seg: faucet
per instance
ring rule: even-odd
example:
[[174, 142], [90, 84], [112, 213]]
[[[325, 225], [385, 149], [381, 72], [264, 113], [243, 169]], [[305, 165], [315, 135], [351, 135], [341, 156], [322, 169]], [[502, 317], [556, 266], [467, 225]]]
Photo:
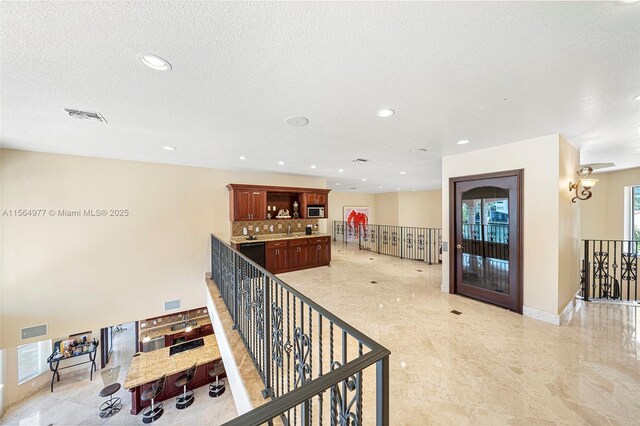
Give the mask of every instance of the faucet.
[[291, 235], [291, 224], [288, 224], [287, 233], [287, 235]]

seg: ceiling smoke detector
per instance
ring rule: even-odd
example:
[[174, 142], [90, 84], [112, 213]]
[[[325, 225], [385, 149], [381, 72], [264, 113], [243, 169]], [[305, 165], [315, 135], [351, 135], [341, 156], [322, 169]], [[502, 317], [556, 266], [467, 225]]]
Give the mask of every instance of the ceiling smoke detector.
[[295, 116], [291, 117], [286, 117], [285, 122], [289, 125], [293, 127], [300, 127], [305, 126], [309, 123], [309, 119], [305, 117], [301, 116]]
[[72, 109], [64, 108], [64, 109], [70, 117], [78, 119], [98, 121], [108, 124], [106, 120], [100, 113], [96, 112], [92, 112], [76, 110]]
[[357, 163], [362, 164], [367, 162], [370, 160], [359, 158], [357, 158], [351, 161], [354, 163]]

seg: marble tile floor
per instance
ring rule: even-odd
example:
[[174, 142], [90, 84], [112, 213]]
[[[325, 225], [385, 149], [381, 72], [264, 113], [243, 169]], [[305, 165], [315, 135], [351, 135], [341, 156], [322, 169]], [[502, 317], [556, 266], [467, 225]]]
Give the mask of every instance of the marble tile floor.
[[[640, 424], [640, 344], [638, 308], [633, 306], [586, 303], [579, 301], [569, 324], [559, 327], [513, 313], [497, 307], [460, 296], [445, 294], [440, 291], [441, 266], [365, 252], [334, 242], [332, 266], [282, 274], [280, 278], [391, 350], [390, 383], [390, 417], [392, 425], [455, 424], [505, 425], [509, 424], [624, 425]], [[365, 415], [374, 408], [367, 408], [365, 399]], [[449, 313], [455, 308], [461, 315]], [[371, 415], [364, 423], [373, 423]]]
[[[99, 405], [107, 399], [97, 396], [103, 385], [99, 370], [94, 375], [94, 381], [89, 381], [88, 367], [85, 373], [72, 375], [61, 372], [61, 380], [55, 386], [53, 393], [47, 388], [8, 409], [0, 420], [0, 425], [120, 425], [142, 425], [142, 414], [135, 416], [129, 413], [131, 406], [131, 397], [129, 392], [123, 388], [115, 395], [122, 398], [123, 407], [121, 411], [110, 418], [102, 419], [98, 416]], [[238, 416], [229, 386], [221, 397], [213, 399], [208, 396], [208, 386], [195, 389], [195, 402], [185, 410], [177, 410], [174, 397], [163, 402], [165, 411], [162, 417], [154, 424], [160, 425], [218, 425]], [[134, 324], [126, 324], [127, 330], [116, 334], [113, 341], [113, 353], [108, 367], [120, 365], [119, 383], [123, 384], [128, 365], [134, 352]]]

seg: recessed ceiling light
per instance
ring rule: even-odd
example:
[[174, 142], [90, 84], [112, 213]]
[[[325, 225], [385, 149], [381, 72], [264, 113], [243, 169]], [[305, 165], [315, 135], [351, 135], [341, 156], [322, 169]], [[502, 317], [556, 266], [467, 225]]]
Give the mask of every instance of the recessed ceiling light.
[[141, 59], [142, 63], [151, 68], [155, 70], [162, 71], [171, 71], [172, 67], [169, 62], [162, 58], [155, 55], [149, 54], [142, 54]]
[[309, 122], [308, 118], [301, 116], [295, 116], [293, 117], [289, 117], [285, 118], [285, 122], [289, 125], [295, 127], [299, 127], [306, 126]]
[[398, 191], [402, 188], [397, 187], [399, 188], [396, 188], [397, 192]]
[[340, 169], [337, 171], [342, 173], [344, 170], [342, 169]]
[[638, 96], [635, 96], [634, 100], [640, 100], [640, 95], [636, 95]]
[[171, 146], [163, 146], [163, 149], [167, 150], [172, 151], [176, 150], [176, 148]]
[[413, 192], [417, 191], [415, 190], [417, 189], [412, 189]]
[[395, 112], [394, 110], [390, 109], [382, 109], [377, 112], [377, 115], [382, 118], [384, 118], [392, 116]]
[[461, 140], [456, 143], [459, 145], [461, 145], [466, 144], [470, 142], [470, 140], [468, 140], [464, 139], [466, 140]]
[[379, 189], [383, 189], [383, 186], [379, 186]]
[[407, 172], [404, 171], [400, 172], [400, 175], [405, 175], [406, 173]]
[[246, 160], [246, 157], [244, 156], [240, 156], [239, 159], [242, 160]]
[[284, 161], [278, 161], [278, 165], [284, 165]]
[[341, 185], [341, 183], [337, 183], [334, 185], [339, 186]]
[[316, 165], [312, 165], [310, 166], [312, 169], [316, 169]]
[[360, 179], [364, 182], [365, 182], [368, 180], [365, 178]]

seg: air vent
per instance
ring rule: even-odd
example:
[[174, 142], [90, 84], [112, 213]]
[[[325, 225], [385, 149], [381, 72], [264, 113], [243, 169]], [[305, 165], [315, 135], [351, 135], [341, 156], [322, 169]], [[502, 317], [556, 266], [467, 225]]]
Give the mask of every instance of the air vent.
[[352, 160], [352, 162], [357, 163], [358, 163], [362, 164], [367, 162], [370, 160], [359, 158], [355, 158], [357, 159]]
[[38, 325], [21, 329], [21, 340], [24, 340], [36, 337], [46, 336], [48, 332], [48, 328], [47, 324]]
[[352, 190], [356, 190], [358, 188], [354, 187], [352, 187], [348, 189]]
[[423, 153], [428, 152], [428, 149], [426, 148], [417, 148], [419, 149], [414, 149], [408, 152], [413, 153]]
[[168, 311], [181, 308], [181, 301], [179, 300], [173, 300], [175, 301], [170, 301], [164, 302], [164, 310], [167, 311]]
[[64, 108], [64, 109], [70, 117], [78, 119], [98, 121], [99, 122], [107, 123], [106, 119], [98, 112], [92, 112], [76, 110], [72, 109]]

